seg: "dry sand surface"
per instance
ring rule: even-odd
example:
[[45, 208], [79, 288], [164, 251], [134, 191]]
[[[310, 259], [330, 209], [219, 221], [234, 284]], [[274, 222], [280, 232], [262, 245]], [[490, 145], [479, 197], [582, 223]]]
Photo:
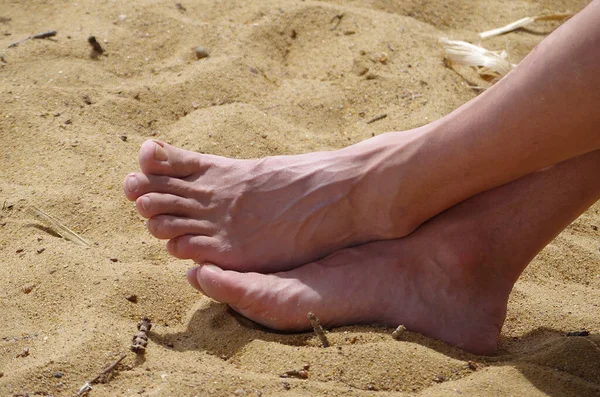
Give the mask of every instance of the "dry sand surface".
[[[600, 394], [600, 230], [600, 204], [596, 204], [555, 239], [530, 265], [514, 289], [497, 357], [478, 357], [410, 332], [399, 342], [390, 337], [392, 329], [374, 326], [355, 326], [329, 330], [332, 348], [322, 349], [313, 333], [286, 335], [260, 330], [189, 287], [184, 274], [193, 263], [172, 258], [145, 229], [143, 220], [122, 194], [121, 181], [126, 174], [137, 169], [137, 150], [151, 136], [191, 150], [242, 158], [340, 148], [387, 131], [413, 128], [441, 117], [477, 95], [467, 84], [487, 85], [469, 70], [459, 69], [463, 77], [444, 65], [439, 36], [476, 41], [476, 33], [528, 16], [548, 11], [580, 11], [586, 1], [408, 0], [305, 1], [297, 0], [239, 1], [188, 1], [124, 0], [0, 1], [0, 252], [0, 395], [71, 395], [122, 354], [128, 355], [111, 376], [92, 387], [89, 396], [292, 395], [520, 395], [579, 396]], [[558, 24], [544, 21], [524, 30], [485, 41], [486, 48], [509, 50], [512, 62], [518, 62]], [[154, 323], [146, 355], [140, 358], [128, 350], [137, 321], [146, 314]], [[34, 205], [63, 222], [91, 243], [87, 248], [61, 238], [56, 228], [32, 213]], [[54, 38], [26, 41], [11, 49], [7, 46], [27, 36], [51, 30], [59, 32]], [[285, 371], [299, 369], [309, 363], [308, 379], [280, 378]], [[92, 57], [88, 36], [94, 35], [107, 53]], [[211, 50], [208, 58], [196, 60], [194, 48], [201, 45]], [[591, 337], [566, 337], [567, 331], [591, 330]], [[384, 113], [388, 117], [367, 125], [368, 120]], [[137, 303], [125, 299], [135, 294]]]

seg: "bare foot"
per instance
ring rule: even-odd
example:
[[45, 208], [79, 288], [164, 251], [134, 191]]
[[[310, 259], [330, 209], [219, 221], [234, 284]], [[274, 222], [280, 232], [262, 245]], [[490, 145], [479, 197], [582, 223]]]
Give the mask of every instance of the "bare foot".
[[440, 242], [419, 231], [403, 239], [371, 243], [339, 251], [322, 260], [305, 265], [290, 271], [266, 275], [257, 273], [244, 273], [222, 270], [214, 265], [205, 265], [191, 270], [187, 276], [191, 284], [215, 300], [229, 304], [234, 310], [258, 323], [277, 330], [300, 331], [311, 329], [306, 313], [313, 311], [326, 327], [364, 323], [376, 323], [392, 326], [405, 325], [409, 330], [421, 333], [478, 354], [491, 354], [495, 352], [500, 331], [506, 315], [506, 305], [513, 283], [499, 282], [495, 274], [478, 271], [481, 266], [479, 255], [460, 254], [450, 246], [440, 248]]
[[253, 320], [274, 329], [296, 331], [310, 329], [306, 313], [313, 311], [327, 327], [361, 323], [379, 323], [391, 326], [404, 325], [409, 329], [479, 354], [490, 354], [495, 351], [499, 333], [505, 318], [508, 298], [514, 284], [523, 270], [535, 255], [566, 226], [600, 197], [600, 185], [596, 182], [600, 167], [600, 150], [574, 159], [473, 197], [430, 220], [409, 236], [401, 239], [376, 242], [342, 250], [323, 259], [289, 271], [269, 275], [222, 270], [212, 264], [193, 269], [187, 275], [192, 285], [214, 299], [228, 304], [235, 310]]
[[[186, 151], [167, 144], [147, 140], [141, 147], [139, 158], [142, 173], [129, 174], [123, 183], [126, 197], [134, 201], [141, 215], [148, 218], [147, 228], [157, 238], [170, 240], [167, 245], [169, 252], [177, 258], [192, 259], [198, 263], [211, 262], [228, 269], [268, 272], [288, 269], [323, 257], [338, 249], [374, 240], [394, 238], [408, 234], [417, 226], [413, 218], [403, 213], [403, 206], [410, 200], [407, 193], [404, 201], [396, 201], [401, 177], [398, 170], [392, 180], [379, 174], [390, 167], [380, 164], [386, 160], [380, 145], [371, 140], [334, 152], [322, 152], [293, 156], [271, 157], [259, 160], [238, 160]], [[400, 159], [403, 145], [409, 150], [409, 135], [396, 143], [395, 152]]]

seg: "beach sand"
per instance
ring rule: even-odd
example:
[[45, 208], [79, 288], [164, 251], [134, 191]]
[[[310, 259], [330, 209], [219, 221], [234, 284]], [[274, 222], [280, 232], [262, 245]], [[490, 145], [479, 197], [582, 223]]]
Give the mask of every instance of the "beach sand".
[[[110, 377], [93, 386], [89, 396], [217, 396], [470, 395], [571, 396], [600, 395], [600, 214], [600, 204], [595, 204], [541, 252], [526, 270], [512, 293], [497, 357], [479, 357], [408, 331], [394, 341], [391, 327], [353, 326], [329, 330], [330, 348], [322, 348], [313, 333], [287, 335], [269, 332], [231, 314], [226, 307], [196, 292], [187, 284], [185, 273], [194, 263], [173, 258], [145, 229], [143, 220], [122, 194], [122, 178], [137, 167], [137, 148], [150, 137], [195, 151], [244, 158], [340, 148], [388, 131], [409, 129], [436, 120], [477, 95], [469, 85], [489, 86], [469, 69], [457, 68], [460, 74], [444, 66], [440, 36], [477, 42], [477, 33], [541, 12], [579, 11], [587, 1], [410, 0], [302, 1], [298, 0], [238, 1], [157, 1], [150, 0], [32, 1], [0, 0], [0, 244], [0, 395], [72, 395], [122, 354], [128, 354]], [[559, 23], [541, 22], [523, 30], [484, 41], [486, 48], [509, 51], [511, 62], [518, 62]], [[149, 316], [154, 323], [146, 354], [138, 357], [128, 348], [140, 317]], [[50, 214], [91, 243], [88, 248], [59, 237], [57, 229], [30, 210], [33, 205]], [[31, 34], [57, 30], [56, 37], [7, 46]], [[309, 364], [308, 379], [280, 378], [287, 371], [300, 369]], [[87, 38], [94, 35], [106, 53], [93, 55]], [[200, 45], [210, 50], [210, 57], [197, 60], [194, 49]], [[590, 337], [566, 337], [567, 331], [590, 330]], [[366, 122], [385, 113], [387, 117], [372, 123]]]

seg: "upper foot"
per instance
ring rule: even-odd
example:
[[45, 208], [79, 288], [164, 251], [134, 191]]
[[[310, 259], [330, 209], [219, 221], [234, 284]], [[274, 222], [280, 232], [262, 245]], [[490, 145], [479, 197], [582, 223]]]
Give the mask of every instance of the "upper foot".
[[511, 280], [501, 280], [492, 272], [486, 271], [479, 255], [469, 249], [463, 251], [433, 238], [431, 234], [418, 232], [403, 239], [371, 243], [339, 251], [322, 260], [288, 271], [269, 275], [222, 270], [212, 265], [205, 265], [188, 272], [188, 279], [192, 285], [214, 299], [228, 304], [239, 313], [261, 324], [277, 330], [298, 331], [311, 329], [306, 313], [314, 312], [326, 327], [363, 323], [378, 323], [394, 327], [402, 324], [407, 328], [478, 354], [491, 354], [495, 352], [500, 331], [505, 318], [507, 301], [512, 285]]
[[393, 178], [373, 175], [385, 167], [379, 164], [383, 159], [378, 147], [371, 143], [361, 144], [334, 152], [309, 153], [304, 155], [272, 157], [259, 160], [238, 160], [186, 151], [164, 143], [146, 141], [139, 151], [141, 172], [128, 175], [123, 183], [126, 197], [134, 202], [141, 215], [148, 218], [147, 227], [154, 236], [169, 240], [167, 247], [171, 254], [182, 259], [192, 259], [198, 263], [213, 262], [226, 269], [267, 272], [285, 270], [322, 257], [341, 248], [369, 241], [399, 237], [412, 231], [417, 225], [403, 212], [403, 204], [396, 199], [400, 177], [399, 171], [393, 174]]

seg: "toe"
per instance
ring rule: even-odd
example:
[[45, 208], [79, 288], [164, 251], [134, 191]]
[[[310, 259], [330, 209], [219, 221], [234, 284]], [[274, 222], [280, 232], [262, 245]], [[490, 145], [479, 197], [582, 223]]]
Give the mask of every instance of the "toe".
[[247, 273], [225, 270], [211, 264], [200, 266], [195, 274], [198, 285], [206, 295], [217, 301], [228, 304], [233, 309], [244, 316], [260, 324], [277, 330], [298, 331], [309, 329], [310, 324], [306, 314], [319, 302], [318, 294], [314, 294], [307, 286], [292, 275], [287, 273], [269, 274]]
[[136, 173], [129, 173], [124, 179], [123, 184], [123, 188], [125, 195], [128, 200], [133, 201], [141, 195], [137, 193], [140, 191], [140, 179]]
[[215, 226], [211, 221], [180, 217], [169, 215], [159, 215], [151, 218], [147, 221], [147, 227], [150, 233], [155, 237], [161, 239], [171, 239], [185, 235], [194, 235], [209, 236], [215, 234], [216, 230]]
[[200, 285], [198, 279], [197, 271], [198, 271], [200, 267], [194, 267], [188, 271], [186, 275], [188, 281], [192, 287], [196, 289], [202, 293], [205, 294]]
[[206, 262], [220, 260], [227, 263], [227, 253], [220, 242], [217, 238], [208, 236], [198, 235], [190, 235], [188, 234], [173, 238], [168, 241], [166, 246], [169, 253], [179, 259], [190, 259], [200, 264]]
[[149, 193], [139, 197], [135, 200], [135, 204], [138, 211], [144, 218], [151, 218], [160, 215], [171, 215], [192, 218], [200, 218], [205, 214], [204, 207], [198, 201], [191, 199], [170, 194], [158, 193]]
[[199, 287], [204, 291], [206, 295], [219, 302], [225, 303], [234, 306], [238, 305], [250, 291], [252, 289], [251, 284], [259, 281], [261, 275], [254, 273], [241, 273], [233, 271], [225, 271], [215, 265], [209, 264], [205, 264], [198, 268], [196, 274], [196, 281]]
[[178, 196], [192, 198], [204, 202], [210, 199], [214, 193], [214, 189], [197, 183], [190, 182], [174, 177], [137, 173], [130, 173], [125, 178], [123, 184], [125, 195], [129, 200], [133, 201], [145, 194], [153, 192], [173, 194]]
[[202, 157], [208, 158], [211, 156], [204, 156], [200, 154], [175, 147], [160, 141], [148, 140], [142, 144], [139, 154], [139, 161], [142, 172], [147, 174], [166, 175], [176, 177], [185, 177], [200, 172], [208, 166], [208, 164], [203, 164]]

